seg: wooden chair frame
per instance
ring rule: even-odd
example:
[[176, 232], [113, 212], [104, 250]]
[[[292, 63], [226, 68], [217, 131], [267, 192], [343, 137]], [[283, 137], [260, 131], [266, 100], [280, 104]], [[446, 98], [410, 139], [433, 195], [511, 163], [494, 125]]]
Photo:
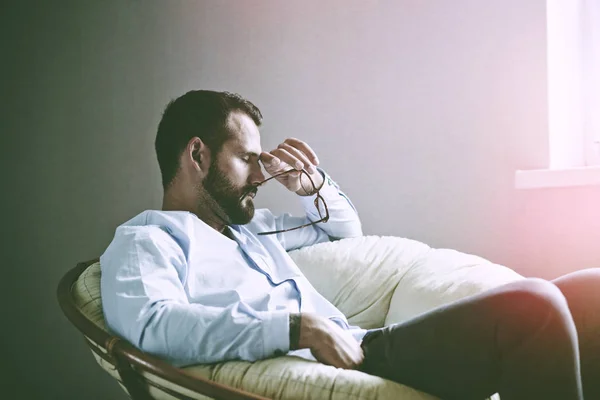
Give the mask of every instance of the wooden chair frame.
[[[67, 318], [86, 338], [86, 342], [92, 351], [114, 366], [119, 373], [120, 381], [125, 387], [131, 398], [135, 400], [142, 400], [153, 399], [149, 391], [149, 387], [153, 386], [179, 399], [191, 400], [191, 398], [154, 382], [143, 376], [140, 372], [145, 371], [181, 387], [214, 399], [251, 400], [265, 400], [266, 398], [232, 387], [209, 380], [203, 377], [192, 375], [184, 370], [173, 366], [151, 355], [144, 353], [126, 341], [105, 331], [85, 316], [75, 303], [72, 294], [72, 287], [83, 272], [99, 259], [95, 259], [79, 263], [65, 274], [60, 281], [57, 290], [58, 301], [63, 312]], [[106, 354], [100, 350], [96, 346], [106, 349]]]

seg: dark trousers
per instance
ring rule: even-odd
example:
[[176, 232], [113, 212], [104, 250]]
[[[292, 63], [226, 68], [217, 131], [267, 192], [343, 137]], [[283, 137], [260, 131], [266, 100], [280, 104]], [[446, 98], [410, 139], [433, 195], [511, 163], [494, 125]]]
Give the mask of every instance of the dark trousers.
[[481, 400], [498, 392], [503, 400], [561, 399], [566, 400], [600, 400], [600, 267], [573, 273], [552, 281], [531, 278], [508, 284], [436, 309], [401, 323], [367, 332], [362, 344], [366, 359], [359, 370], [413, 387], [443, 399]]

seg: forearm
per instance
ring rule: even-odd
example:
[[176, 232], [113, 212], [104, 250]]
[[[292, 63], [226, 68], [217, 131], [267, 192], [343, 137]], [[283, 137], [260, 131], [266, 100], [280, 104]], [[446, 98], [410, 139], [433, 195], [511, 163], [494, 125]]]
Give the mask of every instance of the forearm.
[[142, 313], [133, 330], [131, 340], [142, 350], [156, 355], [177, 365], [185, 365], [199, 363], [209, 363], [235, 359], [254, 361], [270, 357], [279, 352], [286, 353], [290, 347], [287, 339], [288, 323], [288, 316], [286, 312], [257, 312], [240, 303], [225, 308], [207, 307], [195, 304], [186, 304], [166, 302], [154, 305], [147, 313]]

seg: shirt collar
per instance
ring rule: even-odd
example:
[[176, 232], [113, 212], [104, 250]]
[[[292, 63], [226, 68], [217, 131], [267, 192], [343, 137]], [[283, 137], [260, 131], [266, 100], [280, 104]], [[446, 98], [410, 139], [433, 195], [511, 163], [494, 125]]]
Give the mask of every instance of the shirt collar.
[[248, 238], [246, 233], [244, 232], [242, 227], [238, 225], [229, 225], [228, 227], [232, 235], [238, 243], [247, 244], [247, 242]]

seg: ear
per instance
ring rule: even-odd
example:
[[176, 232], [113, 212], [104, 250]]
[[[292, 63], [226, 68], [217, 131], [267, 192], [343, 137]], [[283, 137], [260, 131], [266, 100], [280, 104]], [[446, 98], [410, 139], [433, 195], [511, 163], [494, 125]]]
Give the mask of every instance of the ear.
[[210, 165], [210, 158], [211, 156], [209, 148], [206, 145], [200, 138], [194, 137], [189, 141], [184, 153], [185, 161], [190, 164], [193, 168], [199, 172], [207, 172]]

